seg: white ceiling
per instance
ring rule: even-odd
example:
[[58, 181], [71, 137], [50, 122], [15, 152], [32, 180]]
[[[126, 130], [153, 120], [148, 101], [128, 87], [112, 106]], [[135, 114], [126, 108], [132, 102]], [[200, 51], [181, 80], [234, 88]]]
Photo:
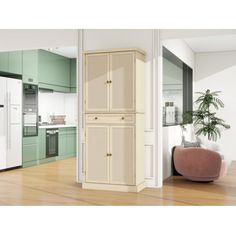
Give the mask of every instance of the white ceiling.
[[184, 40], [194, 52], [200, 53], [201, 52], [210, 52], [229, 51], [236, 50], [236, 34], [231, 34], [233, 35], [221, 35], [215, 36], [199, 37], [184, 39]]
[[77, 56], [77, 47], [75, 46], [70, 46], [66, 47], [61, 47], [47, 48], [43, 48], [43, 49], [59, 55], [60, 55], [70, 58], [76, 58]]

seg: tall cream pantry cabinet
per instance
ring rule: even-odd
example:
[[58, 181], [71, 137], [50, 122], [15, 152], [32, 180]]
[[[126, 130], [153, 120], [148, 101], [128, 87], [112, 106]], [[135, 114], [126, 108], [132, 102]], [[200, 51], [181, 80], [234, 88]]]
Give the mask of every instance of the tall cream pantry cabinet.
[[145, 187], [144, 176], [144, 65], [145, 55], [142, 51], [135, 49], [126, 49], [124, 50], [94, 51], [85, 52], [84, 57], [85, 61], [84, 74], [85, 140], [85, 180], [82, 188], [137, 192], [141, 190]]

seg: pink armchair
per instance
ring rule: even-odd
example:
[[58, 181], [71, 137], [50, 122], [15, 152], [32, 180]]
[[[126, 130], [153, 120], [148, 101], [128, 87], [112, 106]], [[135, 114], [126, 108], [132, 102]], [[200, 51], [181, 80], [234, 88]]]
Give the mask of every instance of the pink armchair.
[[173, 162], [174, 160], [174, 165], [177, 171], [187, 179], [194, 181], [205, 182], [210, 182], [218, 179], [222, 177], [226, 174], [226, 163], [221, 157], [219, 153], [207, 149], [201, 148], [196, 148], [194, 147], [186, 148], [179, 146], [177, 146], [174, 151]]

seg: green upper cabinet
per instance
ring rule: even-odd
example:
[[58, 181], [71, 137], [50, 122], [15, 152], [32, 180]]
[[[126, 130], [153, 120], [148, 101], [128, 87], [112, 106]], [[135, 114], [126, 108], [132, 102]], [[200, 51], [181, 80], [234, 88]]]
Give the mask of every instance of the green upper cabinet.
[[65, 92], [70, 92], [70, 59], [50, 52], [42, 50], [39, 50], [39, 79], [40, 87], [44, 87], [43, 84], [45, 84], [55, 86], [55, 90], [57, 90], [56, 86], [57, 87], [61, 87], [65, 88]]
[[1, 52], [0, 55], [0, 71], [7, 72], [8, 72], [9, 66], [9, 53], [7, 52]]
[[75, 59], [71, 59], [70, 62], [70, 82], [71, 92], [76, 92], [76, 59], [74, 58]]
[[22, 51], [12, 51], [14, 52], [9, 52], [9, 72], [12, 73], [18, 74], [22, 74]]
[[26, 83], [38, 84], [38, 50], [26, 50], [28, 51], [23, 51], [23, 82]]

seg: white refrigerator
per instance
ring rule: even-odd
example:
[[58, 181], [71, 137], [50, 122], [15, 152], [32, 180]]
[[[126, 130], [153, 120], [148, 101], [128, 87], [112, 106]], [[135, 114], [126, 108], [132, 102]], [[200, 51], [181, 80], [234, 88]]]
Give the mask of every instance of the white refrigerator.
[[3, 77], [0, 76], [0, 170], [16, 167], [22, 165], [22, 81], [15, 79]]

